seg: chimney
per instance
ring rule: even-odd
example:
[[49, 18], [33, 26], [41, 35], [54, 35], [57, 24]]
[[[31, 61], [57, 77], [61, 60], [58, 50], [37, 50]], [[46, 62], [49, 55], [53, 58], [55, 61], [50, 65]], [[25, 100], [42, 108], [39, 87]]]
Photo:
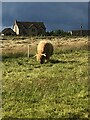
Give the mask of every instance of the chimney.
[[17, 24], [17, 20], [15, 20], [15, 24]]

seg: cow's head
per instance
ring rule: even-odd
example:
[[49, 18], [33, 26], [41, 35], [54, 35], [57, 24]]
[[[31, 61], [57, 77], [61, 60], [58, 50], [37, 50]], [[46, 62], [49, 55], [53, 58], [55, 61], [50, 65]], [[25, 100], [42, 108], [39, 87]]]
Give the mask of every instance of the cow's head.
[[45, 62], [46, 54], [36, 54], [37, 60], [38, 61], [42, 64]]

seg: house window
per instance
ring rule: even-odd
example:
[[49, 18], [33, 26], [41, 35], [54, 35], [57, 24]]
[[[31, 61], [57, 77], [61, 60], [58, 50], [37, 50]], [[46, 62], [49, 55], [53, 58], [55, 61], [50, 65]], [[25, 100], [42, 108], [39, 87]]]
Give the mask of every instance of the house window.
[[32, 32], [35, 32], [35, 28], [32, 28]]

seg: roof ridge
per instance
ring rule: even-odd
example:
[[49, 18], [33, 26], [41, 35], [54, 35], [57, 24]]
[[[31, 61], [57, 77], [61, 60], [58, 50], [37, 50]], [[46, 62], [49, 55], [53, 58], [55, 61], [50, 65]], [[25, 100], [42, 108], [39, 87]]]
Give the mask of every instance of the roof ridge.
[[26, 23], [42, 23], [44, 22], [34, 21], [17, 21], [15, 22]]
[[26, 22], [22, 21], [17, 21], [15, 22], [19, 25], [18, 26], [24, 25], [23, 26], [27, 28], [31, 26], [32, 24], [36, 27], [38, 28], [42, 27], [45, 28], [45, 26], [43, 22], [33, 22], [29, 21], [31, 22], [27, 21], [29, 22], [24, 21]]

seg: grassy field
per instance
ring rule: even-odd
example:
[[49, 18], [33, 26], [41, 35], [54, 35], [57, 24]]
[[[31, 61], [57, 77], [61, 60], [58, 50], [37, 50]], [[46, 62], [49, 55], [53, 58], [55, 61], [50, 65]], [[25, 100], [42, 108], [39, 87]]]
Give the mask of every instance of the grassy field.
[[[68, 118], [77, 119], [79, 120], [83, 118], [88, 118], [89, 113], [88, 112], [89, 108], [88, 99], [88, 86], [89, 88], [88, 81], [88, 48], [87, 50], [88, 39], [87, 37], [75, 38], [65, 38], [67, 37], [59, 38], [54, 38], [50, 39], [52, 42], [54, 46], [54, 53], [51, 58], [50, 62], [42, 64], [42, 65], [37, 62], [35, 57], [33, 57], [36, 53], [36, 47], [38, 43], [41, 39], [33, 38], [15, 38], [11, 37], [13, 38], [4, 38], [2, 41], [2, 46], [1, 44], [2, 52], [2, 67], [3, 65], [2, 74], [3, 72], [2, 79], [3, 77], [2, 84], [2, 97], [3, 117], [20, 118]], [[31, 57], [27, 58], [27, 45], [30, 44], [30, 56]]]

